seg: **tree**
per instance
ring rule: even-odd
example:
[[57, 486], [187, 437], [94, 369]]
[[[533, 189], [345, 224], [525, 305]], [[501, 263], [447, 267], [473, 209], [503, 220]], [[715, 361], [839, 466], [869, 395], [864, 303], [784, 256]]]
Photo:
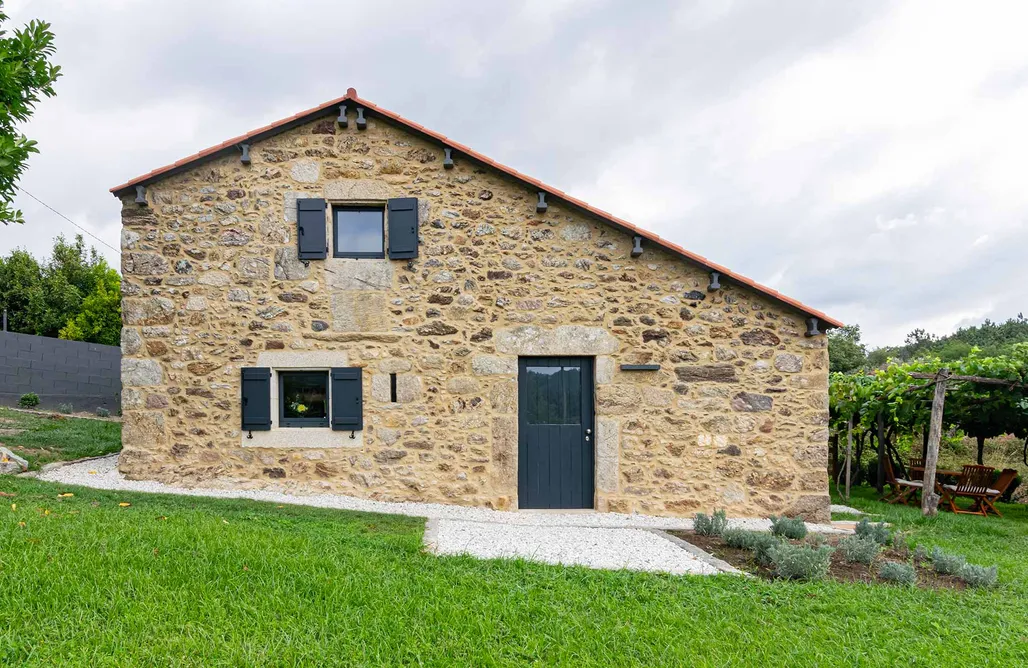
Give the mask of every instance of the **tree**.
[[920, 358], [939, 358], [946, 363], [966, 357], [976, 347], [984, 356], [997, 357], [1010, 354], [1017, 343], [1028, 342], [1028, 319], [1020, 312], [1016, 317], [1000, 323], [987, 319], [978, 325], [960, 328], [951, 335], [938, 337], [921, 328], [915, 329], [907, 335], [904, 345], [879, 348], [868, 352], [868, 367], [881, 368], [891, 359], [903, 362]]
[[79, 313], [62, 328], [59, 333], [60, 338], [65, 339], [83, 341], [115, 346], [120, 345], [121, 329], [121, 309], [120, 277], [116, 271], [107, 267], [102, 279], [98, 281], [93, 292], [83, 299]]
[[903, 349], [898, 347], [881, 347], [869, 351], [867, 357], [867, 366], [871, 368], [882, 368], [888, 364], [891, 359], [901, 359], [902, 355]]
[[[49, 62], [55, 51], [49, 23], [33, 19], [25, 27], [10, 34], [0, 27], [0, 222], [24, 223], [22, 212], [11, 207], [19, 179], [30, 154], [38, 152], [36, 142], [17, 131], [16, 125], [30, 118], [41, 95], [52, 98], [55, 94], [53, 84], [60, 75], [60, 67]], [[2, 11], [2, 1], [0, 1], [0, 26], [9, 19]]]
[[30, 308], [36, 335], [58, 337], [61, 329], [79, 312], [84, 298], [94, 292], [109, 268], [105, 261], [94, 248], [86, 249], [81, 235], [76, 235], [74, 242], [69, 243], [61, 235], [55, 239], [51, 256], [42, 266], [40, 287]]
[[867, 364], [867, 354], [866, 347], [861, 342], [861, 334], [859, 325], [850, 325], [828, 331], [828, 344], [830, 367], [830, 372], [841, 372], [845, 373], [854, 371], [863, 367]]
[[31, 304], [40, 298], [34, 294], [41, 289], [41, 268], [36, 260], [25, 250], [15, 248], [7, 258], [0, 258], [0, 308], [8, 309], [8, 327], [11, 332], [34, 333], [33, 318]]
[[23, 250], [14, 250], [7, 258], [0, 258], [0, 308], [9, 309], [9, 330], [42, 336], [57, 337], [85, 308], [95, 312], [68, 330], [66, 337], [100, 343], [111, 341], [116, 345], [120, 334], [120, 324], [115, 327], [115, 322], [120, 320], [120, 277], [93, 248], [87, 250], [80, 235], [71, 244], [59, 235], [55, 240], [51, 257], [40, 263]]
[[922, 328], [917, 328], [911, 332], [907, 336], [904, 343], [909, 353], [909, 357], [916, 357], [920, 354], [931, 350], [940, 340], [938, 337], [928, 332]]
[[944, 362], [952, 362], [963, 358], [970, 354], [973, 348], [972, 345], [962, 340], [953, 338], [945, 341], [938, 350], [938, 357]]

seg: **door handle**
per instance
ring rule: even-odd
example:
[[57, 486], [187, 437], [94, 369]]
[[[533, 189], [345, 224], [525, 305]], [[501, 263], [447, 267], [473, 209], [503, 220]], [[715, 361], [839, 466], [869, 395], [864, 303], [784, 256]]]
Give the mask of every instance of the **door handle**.
[[590, 435], [592, 432], [593, 431], [589, 428], [588, 427], [585, 431], [585, 434]]

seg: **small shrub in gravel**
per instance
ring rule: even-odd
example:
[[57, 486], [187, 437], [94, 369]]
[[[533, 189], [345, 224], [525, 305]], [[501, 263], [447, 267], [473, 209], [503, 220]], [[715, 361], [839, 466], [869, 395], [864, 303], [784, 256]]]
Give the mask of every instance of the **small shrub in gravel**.
[[698, 534], [706, 536], [722, 536], [727, 526], [726, 514], [724, 510], [716, 510], [710, 518], [705, 513], [697, 513], [694, 519], [694, 531]]
[[98, 407], [96, 410], [97, 417], [106, 418], [111, 416], [110, 410], [104, 407]]
[[880, 545], [889, 545], [892, 541], [891, 530], [883, 523], [871, 523], [867, 518], [863, 518], [855, 527], [855, 534], [859, 537], [873, 540]]
[[881, 549], [879, 544], [875, 541], [871, 539], [857, 536], [849, 536], [839, 541], [838, 548], [842, 554], [845, 561], [849, 563], [860, 563], [870, 565]]
[[741, 529], [726, 529], [721, 537], [729, 547], [753, 551], [755, 561], [763, 566], [771, 564], [770, 549], [781, 542], [778, 538], [768, 533]]
[[949, 554], [937, 547], [932, 550], [931, 557], [934, 569], [937, 573], [949, 575], [958, 575], [967, 563], [964, 556]]
[[68, 403], [62, 403], [57, 405], [57, 412], [64, 414], [70, 414], [74, 412], [74, 408], [72, 404]]
[[38, 395], [30, 392], [31, 393], [26, 393], [20, 396], [18, 403], [19, 406], [23, 408], [33, 408], [39, 405], [40, 401]]
[[753, 551], [756, 562], [763, 565], [768, 565], [772, 564], [771, 550], [783, 543], [779, 538], [770, 534], [761, 532], [754, 532], [754, 536], [752, 545], [750, 549]]
[[821, 533], [811, 533], [807, 535], [806, 540], [807, 543], [815, 547], [819, 547], [823, 545], [827, 544], [828, 540], [827, 536]]
[[760, 532], [754, 532], [751, 538], [751, 544], [749, 549], [753, 552], [755, 561], [762, 565], [772, 565], [772, 560], [771, 551], [776, 547], [782, 543], [781, 539], [768, 533]]
[[894, 552], [904, 558], [909, 558], [911, 551], [909, 543], [909, 532], [905, 532], [893, 531], [891, 539], [892, 548]]
[[916, 583], [916, 575], [914, 567], [908, 564], [889, 561], [882, 564], [878, 571], [879, 578], [886, 581], [912, 586]]
[[722, 538], [727, 546], [738, 549], [750, 549], [752, 543], [751, 536], [754, 532], [743, 529], [727, 529], [722, 533]]
[[822, 580], [827, 576], [830, 564], [830, 558], [834, 550], [831, 546], [812, 547], [782, 542], [770, 548], [769, 552], [774, 569], [774, 574], [777, 578], [799, 580]]
[[998, 576], [998, 566], [985, 567], [969, 564], [964, 564], [960, 569], [958, 573], [958, 577], [971, 587], [991, 587], [996, 584]]
[[807, 528], [801, 518], [789, 518], [785, 516], [771, 516], [772, 527], [771, 532], [775, 535], [797, 540], [803, 539], [807, 533]]

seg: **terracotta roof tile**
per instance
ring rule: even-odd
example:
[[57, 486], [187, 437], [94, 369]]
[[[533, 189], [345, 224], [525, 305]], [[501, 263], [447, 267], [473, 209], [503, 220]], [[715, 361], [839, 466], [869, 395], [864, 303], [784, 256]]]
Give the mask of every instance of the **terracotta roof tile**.
[[184, 165], [191, 163], [307, 116], [318, 113], [345, 102], [353, 102], [380, 115], [417, 131], [477, 161], [490, 165], [503, 172], [625, 229], [636, 233], [654, 243], [719, 273], [724, 277], [749, 286], [777, 300], [788, 304], [830, 326], [841, 327], [842, 323], [813, 308], [786, 296], [745, 276], [734, 272], [657, 235], [634, 225], [607, 212], [592, 206], [536, 179], [491, 159], [458, 142], [359, 97], [355, 89], [349, 88], [344, 96], [324, 103], [203, 150], [195, 154], [149, 172], [111, 189], [111, 193], [117, 193], [152, 179]]

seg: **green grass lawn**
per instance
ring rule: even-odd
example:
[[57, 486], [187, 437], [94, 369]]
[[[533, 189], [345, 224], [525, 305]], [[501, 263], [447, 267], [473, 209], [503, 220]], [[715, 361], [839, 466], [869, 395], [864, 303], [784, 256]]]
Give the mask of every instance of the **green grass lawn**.
[[121, 424], [114, 421], [67, 417], [59, 414], [43, 415], [4, 408], [0, 408], [0, 430], [22, 430], [18, 433], [0, 432], [0, 443], [28, 461], [31, 469], [36, 469], [49, 462], [105, 455], [121, 450]]
[[422, 520], [258, 503], [105, 492], [59, 486], [28, 479], [0, 478], [0, 512], [0, 665], [122, 666], [363, 665], [513, 665], [517, 664], [746, 666], [977, 665], [1016, 666], [1028, 663], [1028, 511], [1006, 506], [1007, 519], [942, 516], [925, 522], [911, 509], [880, 506], [863, 492], [851, 504], [881, 513], [922, 542], [966, 554], [973, 563], [999, 563], [1001, 586], [993, 591], [939, 592], [883, 586], [767, 582], [730, 576], [683, 577], [426, 555], [421, 550]]

